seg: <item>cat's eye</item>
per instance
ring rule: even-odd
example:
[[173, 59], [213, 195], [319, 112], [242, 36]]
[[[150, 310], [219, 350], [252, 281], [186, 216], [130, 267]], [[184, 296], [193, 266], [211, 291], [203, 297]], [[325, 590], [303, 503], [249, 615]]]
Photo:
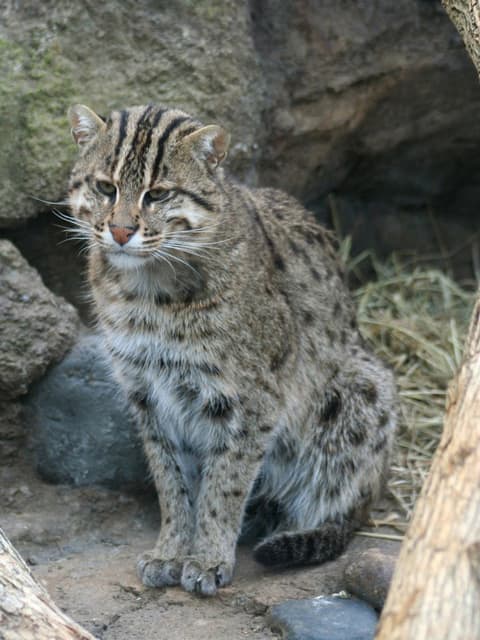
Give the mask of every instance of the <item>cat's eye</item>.
[[99, 192], [103, 195], [109, 198], [113, 198], [116, 194], [116, 189], [115, 185], [107, 181], [102, 181], [100, 180], [96, 182], [96, 187]]
[[144, 198], [144, 202], [147, 206], [152, 203], [163, 202], [169, 199], [173, 196], [173, 190], [163, 189], [151, 189], [145, 193]]

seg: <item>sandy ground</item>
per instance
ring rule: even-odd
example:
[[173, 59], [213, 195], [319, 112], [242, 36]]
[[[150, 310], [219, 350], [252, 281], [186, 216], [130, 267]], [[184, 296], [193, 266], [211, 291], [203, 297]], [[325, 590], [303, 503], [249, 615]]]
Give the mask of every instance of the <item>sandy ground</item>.
[[233, 585], [224, 589], [214, 599], [206, 599], [188, 594], [179, 588], [161, 589], [148, 589], [142, 586], [135, 574], [135, 560], [138, 554], [154, 545], [159, 525], [159, 514], [154, 496], [137, 496], [96, 488], [75, 488], [49, 485], [41, 481], [27, 464], [23, 463], [0, 470], [0, 526], [30, 565], [34, 574], [46, 587], [58, 605], [101, 640], [164, 640], [264, 639], [280, 637], [270, 627], [268, 620], [269, 606], [287, 599], [311, 597], [338, 592], [344, 587], [342, 577], [344, 565], [356, 551], [379, 546], [393, 553], [397, 551], [398, 543], [356, 536], [345, 554], [336, 561], [321, 566], [284, 571], [268, 571], [253, 561], [249, 547], [240, 547]]

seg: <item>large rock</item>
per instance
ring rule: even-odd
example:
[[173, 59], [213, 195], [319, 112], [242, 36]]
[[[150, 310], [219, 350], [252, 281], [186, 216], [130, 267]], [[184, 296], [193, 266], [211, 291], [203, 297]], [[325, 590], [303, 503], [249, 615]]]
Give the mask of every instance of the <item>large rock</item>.
[[33, 387], [27, 398], [25, 409], [25, 423], [29, 432], [37, 469], [44, 478], [54, 483], [68, 483], [78, 486], [98, 484], [117, 489], [121, 487], [141, 489], [145, 487], [149, 476], [135, 425], [130, 420], [127, 407], [117, 386], [113, 381], [100, 334], [84, 335], [60, 364], [50, 369], [47, 375]]
[[247, 2], [207, 0], [196, 2], [185, 0], [157, 5], [147, 0], [107, 0], [101, 4], [55, 0], [46, 3], [28, 0], [20, 3], [2, 3], [0, 13], [0, 137], [2, 144], [0, 152], [1, 202], [0, 226], [13, 226], [31, 216], [41, 208], [28, 194], [50, 200], [61, 198], [75, 150], [68, 129], [66, 110], [72, 102], [84, 102], [104, 114], [114, 108], [156, 102], [178, 105], [201, 115], [208, 120], [218, 119], [233, 129], [234, 141], [231, 156], [239, 170], [247, 154], [250, 169], [252, 151], [261, 127], [261, 108], [264, 85], [252, 37]]
[[286, 185], [295, 193], [310, 200], [330, 191], [351, 192], [377, 198], [383, 195], [410, 203], [443, 194], [459, 184], [460, 172], [464, 173], [467, 164], [479, 170], [480, 163], [474, 142], [480, 141], [480, 124], [475, 115], [480, 105], [480, 92], [476, 73], [453, 26], [437, 0], [392, 0], [381, 2], [339, 2], [335, 0], [304, 2], [265, 0], [254, 5], [253, 28], [268, 88], [270, 126], [260, 168], [264, 181]]
[[56, 296], [45, 287], [38, 273], [25, 260], [13, 244], [6, 240], [0, 240], [0, 363], [0, 399], [4, 401], [15, 398], [25, 393], [32, 382], [40, 377], [51, 363], [57, 361], [61, 358], [73, 341], [78, 329], [78, 316], [74, 308], [64, 300]]
[[[113, 108], [152, 101], [178, 105], [209, 120], [219, 120], [233, 131], [230, 167], [248, 180], [281, 186], [313, 204], [331, 191], [362, 198], [395, 200], [399, 205], [417, 206], [435, 198], [444, 207], [446, 195], [478, 184], [480, 127], [477, 116], [480, 105], [480, 92], [476, 75], [459, 37], [437, 0], [388, 0], [376, 3], [327, 0], [322, 2], [207, 0], [155, 4], [147, 0], [107, 0], [101, 3], [26, 0], [20, 3], [3, 3], [0, 15], [0, 126], [1, 224], [12, 227], [39, 210], [39, 204], [22, 193], [55, 200], [62, 195], [74, 152], [64, 112], [71, 102], [86, 102], [104, 114]], [[469, 194], [470, 214], [477, 211], [478, 191]]]

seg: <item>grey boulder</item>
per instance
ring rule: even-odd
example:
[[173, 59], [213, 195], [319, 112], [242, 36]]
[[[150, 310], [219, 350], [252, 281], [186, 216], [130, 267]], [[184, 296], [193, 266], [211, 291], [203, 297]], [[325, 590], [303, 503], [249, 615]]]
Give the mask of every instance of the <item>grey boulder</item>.
[[48, 372], [44, 379], [34, 387], [28, 397], [25, 410], [26, 425], [31, 434], [31, 444], [38, 472], [47, 480], [57, 483], [68, 483], [78, 486], [96, 484], [116, 489], [123, 488], [139, 489], [148, 485], [148, 471], [136, 429], [129, 415], [127, 406], [109, 370], [107, 357], [103, 350], [101, 336], [96, 333], [82, 337], [63, 361]]
[[78, 328], [78, 315], [73, 306], [47, 289], [37, 271], [31, 267], [12, 243], [6, 240], [0, 240], [0, 377], [0, 399], [4, 401], [16, 398], [26, 393], [29, 385], [42, 376], [50, 364], [59, 360], [74, 341]]

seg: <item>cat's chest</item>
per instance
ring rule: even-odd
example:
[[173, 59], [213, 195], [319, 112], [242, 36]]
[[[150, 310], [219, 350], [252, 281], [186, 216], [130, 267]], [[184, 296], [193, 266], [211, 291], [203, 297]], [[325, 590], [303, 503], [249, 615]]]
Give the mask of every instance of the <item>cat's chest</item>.
[[153, 332], [143, 333], [116, 326], [105, 331], [105, 341], [120, 377], [137, 393], [142, 393], [147, 397], [151, 409], [156, 415], [158, 427], [177, 449], [189, 449], [206, 453], [212, 449], [223, 447], [235, 434], [237, 422], [234, 418], [239, 409], [238, 393], [225, 371], [225, 362], [221, 362], [214, 344], [206, 340], [194, 340], [187, 335], [172, 330], [172, 326], [159, 327]]
[[125, 294], [100, 306], [99, 317], [110, 352], [136, 368], [157, 375], [168, 371], [172, 373], [181, 369], [201, 369], [215, 368], [218, 357], [216, 341], [216, 331], [211, 318], [196, 318], [165, 311], [151, 299], [140, 299], [133, 296], [131, 301]]

